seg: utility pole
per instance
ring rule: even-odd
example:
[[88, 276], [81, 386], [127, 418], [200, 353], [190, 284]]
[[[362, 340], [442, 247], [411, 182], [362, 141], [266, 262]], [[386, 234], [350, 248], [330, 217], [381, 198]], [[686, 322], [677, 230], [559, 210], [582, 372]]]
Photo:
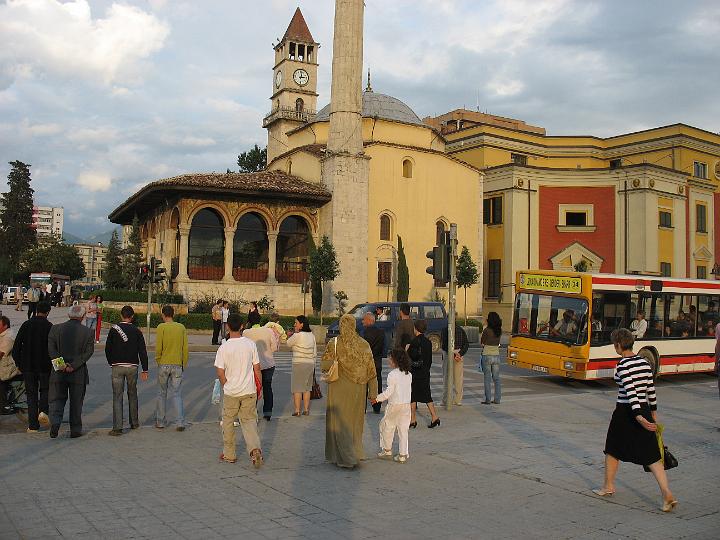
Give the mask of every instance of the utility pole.
[[446, 410], [451, 410], [454, 397], [452, 393], [453, 386], [454, 364], [456, 309], [457, 256], [457, 224], [451, 223], [450, 227], [448, 247], [449, 253], [449, 296], [448, 301], [449, 305], [448, 322], [448, 346], [445, 377], [446, 389]]
[[150, 260], [150, 266], [148, 274], [149, 274], [148, 285], [147, 313], [146, 318], [147, 340], [149, 344], [150, 336], [151, 320], [152, 298], [152, 291], [154, 283], [155, 267], [155, 257], [153, 256]]

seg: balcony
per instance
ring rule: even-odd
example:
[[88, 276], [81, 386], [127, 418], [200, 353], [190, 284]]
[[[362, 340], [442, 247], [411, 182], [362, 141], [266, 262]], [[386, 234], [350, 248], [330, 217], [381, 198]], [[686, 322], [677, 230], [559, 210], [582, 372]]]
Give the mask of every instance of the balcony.
[[285, 119], [303, 122], [308, 122], [315, 116], [316, 112], [308, 109], [297, 110], [296, 108], [288, 107], [281, 107], [273, 109], [263, 120], [263, 127], [266, 127], [275, 121], [281, 119]]

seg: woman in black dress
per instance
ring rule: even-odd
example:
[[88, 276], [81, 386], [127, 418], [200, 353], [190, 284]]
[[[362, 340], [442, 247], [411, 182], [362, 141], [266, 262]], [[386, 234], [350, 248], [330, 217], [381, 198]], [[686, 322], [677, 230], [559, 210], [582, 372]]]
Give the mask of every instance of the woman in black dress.
[[440, 421], [433, 403], [430, 386], [430, 371], [432, 363], [432, 344], [424, 334], [427, 328], [426, 320], [415, 320], [414, 325], [414, 332], [415, 336], [408, 347], [408, 353], [411, 359], [412, 382], [411, 387], [411, 428], [417, 428], [416, 413], [417, 403], [426, 403], [431, 416], [431, 422], [427, 427], [432, 428], [440, 425]]
[[252, 328], [252, 327], [261, 323], [261, 316], [258, 309], [257, 302], [252, 301], [248, 314], [247, 325], [248, 328]]
[[647, 466], [654, 476], [660, 488], [663, 499], [662, 511], [669, 512], [679, 503], [671, 493], [655, 433], [657, 429], [656, 398], [651, 366], [645, 359], [633, 353], [634, 336], [629, 330], [621, 328], [612, 332], [611, 339], [616, 351], [621, 357], [617, 365], [614, 378], [619, 386], [617, 403], [608, 429], [605, 448], [605, 480], [602, 488], [593, 490], [595, 494], [603, 497], [611, 496], [616, 492], [614, 483], [620, 460]]

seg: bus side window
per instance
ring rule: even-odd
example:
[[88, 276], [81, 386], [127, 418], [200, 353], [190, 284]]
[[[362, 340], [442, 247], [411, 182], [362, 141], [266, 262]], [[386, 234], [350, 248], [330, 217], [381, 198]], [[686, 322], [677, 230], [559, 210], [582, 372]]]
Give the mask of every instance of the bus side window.
[[649, 307], [648, 330], [646, 336], [658, 339], [664, 337], [665, 319], [665, 297], [661, 294], [652, 294], [649, 299], [650, 309]]

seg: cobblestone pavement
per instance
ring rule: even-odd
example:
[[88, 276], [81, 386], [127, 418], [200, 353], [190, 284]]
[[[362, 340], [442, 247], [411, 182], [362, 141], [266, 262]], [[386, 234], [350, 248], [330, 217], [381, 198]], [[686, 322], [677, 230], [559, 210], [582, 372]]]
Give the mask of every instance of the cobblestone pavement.
[[[661, 419], [666, 425], [666, 440], [681, 465], [669, 473], [672, 488], [681, 505], [671, 515], [660, 512], [660, 495], [652, 477], [637, 466], [622, 464], [614, 498], [601, 500], [589, 492], [602, 483], [603, 443], [615, 396], [612, 385], [586, 386], [582, 391], [549, 378], [526, 378], [527, 385], [554, 387], [552, 392], [512, 396], [496, 407], [471, 403], [449, 412], [440, 410], [442, 425], [428, 431], [422, 417], [417, 430], [410, 430], [410, 461], [403, 465], [371, 458], [355, 471], [341, 470], [324, 462], [324, 418], [318, 405], [310, 417], [282, 417], [259, 423], [267, 464], [256, 472], [244, 458], [233, 465], [217, 462], [222, 442], [217, 422], [197, 422], [184, 432], [143, 427], [117, 438], [107, 436], [107, 429], [94, 428], [83, 438], [69, 439], [64, 425], [59, 439], [50, 440], [46, 433], [0, 435], [0, 538], [375, 538], [677, 538], [716, 539], [720, 528], [720, 425], [716, 381], [706, 375], [668, 379], [657, 386]], [[378, 415], [367, 414], [365, 446], [368, 457], [376, 453]]]

